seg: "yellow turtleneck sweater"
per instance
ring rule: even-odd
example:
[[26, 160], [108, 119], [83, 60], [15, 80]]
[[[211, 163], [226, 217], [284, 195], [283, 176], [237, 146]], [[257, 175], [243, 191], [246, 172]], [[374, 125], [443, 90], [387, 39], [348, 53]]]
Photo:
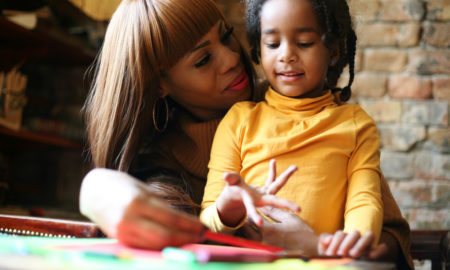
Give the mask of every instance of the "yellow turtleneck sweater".
[[292, 163], [298, 166], [298, 170], [276, 195], [299, 204], [302, 210], [299, 216], [303, 219], [318, 233], [326, 232], [333, 233], [337, 230], [342, 229], [347, 232], [357, 230], [363, 234], [368, 231], [374, 232], [378, 241], [382, 226], [383, 210], [380, 187], [379, 138], [375, 122], [357, 105], [337, 105], [330, 91], [317, 98], [294, 99], [281, 95], [270, 88], [263, 102], [241, 102], [232, 107], [218, 127], [213, 143], [208, 176], [202, 204], [201, 220], [215, 231], [228, 229], [221, 222], [216, 209], [215, 202], [225, 185], [222, 175], [225, 171], [238, 171], [249, 185], [263, 186], [267, 176], [270, 159], [276, 159], [278, 173], [284, 172]]

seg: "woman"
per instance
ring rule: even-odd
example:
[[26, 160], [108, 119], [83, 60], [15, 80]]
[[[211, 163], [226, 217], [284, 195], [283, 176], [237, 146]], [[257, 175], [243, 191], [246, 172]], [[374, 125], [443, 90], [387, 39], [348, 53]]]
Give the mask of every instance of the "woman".
[[[199, 241], [202, 235], [203, 227], [195, 217], [173, 209], [170, 205], [196, 213], [196, 204], [201, 201], [212, 139], [218, 123], [228, 109], [236, 102], [249, 99], [258, 99], [258, 91], [253, 91], [253, 72], [248, 59], [216, 5], [210, 0], [124, 0], [111, 19], [97, 67], [94, 83], [86, 104], [86, 113], [91, 154], [95, 167], [108, 169], [94, 169], [83, 180], [80, 195], [80, 211], [98, 224], [107, 235], [131, 246], [158, 249], [167, 246]], [[293, 217], [274, 226], [263, 227], [262, 234], [270, 243], [273, 235], [289, 232], [292, 226], [305, 237], [312, 248], [316, 246], [318, 238], [299, 218]], [[276, 219], [286, 214], [275, 211], [270, 214]], [[292, 244], [272, 242], [296, 249]], [[395, 250], [398, 244], [394, 238], [393, 245], [387, 245]], [[296, 245], [304, 245], [304, 241], [297, 241]], [[148, 185], [136, 178], [153, 183]], [[363, 247], [365, 238], [360, 238]], [[405, 221], [395, 217], [401, 223]], [[392, 198], [389, 192], [387, 199]]]
[[[122, 2], [113, 16], [108, 27], [97, 67], [93, 85], [85, 106], [91, 154], [95, 167], [115, 169], [135, 175], [141, 180], [155, 182], [161, 179], [161, 184], [146, 185], [127, 174], [98, 169], [91, 171], [83, 181], [80, 196], [80, 211], [99, 225], [106, 234], [130, 245], [157, 249], [167, 245], [176, 245], [200, 240], [203, 227], [196, 218], [174, 210], [155, 194], [163, 194], [165, 200], [180, 208], [189, 207], [188, 212], [196, 212], [196, 206], [201, 200], [212, 138], [218, 123], [229, 107], [235, 103], [252, 97], [253, 73], [249, 60], [234, 36], [232, 27], [227, 24], [214, 2], [209, 0], [153, 1], [147, 0], [128, 0]], [[179, 194], [190, 194], [180, 199]]]

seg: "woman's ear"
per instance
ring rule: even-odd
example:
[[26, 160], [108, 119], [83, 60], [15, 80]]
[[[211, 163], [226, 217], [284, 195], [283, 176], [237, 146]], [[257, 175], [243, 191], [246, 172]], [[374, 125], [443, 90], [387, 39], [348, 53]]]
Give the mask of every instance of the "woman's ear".
[[162, 76], [161, 74], [159, 85], [159, 95], [163, 98], [170, 94], [170, 85], [168, 81], [168, 77], [164, 75], [166, 73], [162, 72], [161, 71]]

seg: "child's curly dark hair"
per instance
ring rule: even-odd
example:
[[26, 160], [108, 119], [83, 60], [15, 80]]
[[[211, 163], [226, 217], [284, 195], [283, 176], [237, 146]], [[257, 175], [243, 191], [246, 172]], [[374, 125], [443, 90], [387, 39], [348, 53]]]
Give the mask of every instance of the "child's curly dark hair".
[[[327, 74], [327, 82], [325, 87], [331, 89], [333, 93], [340, 91], [340, 100], [345, 101], [349, 100], [351, 96], [351, 88], [354, 78], [354, 73], [356, 42], [357, 38], [354, 30], [352, 24], [349, 7], [346, 0], [310, 0], [316, 15], [318, 21], [324, 32], [322, 39], [325, 45], [330, 49], [338, 44], [340, 55], [339, 59], [334, 66], [329, 67]], [[246, 0], [247, 10], [246, 14], [247, 28], [247, 36], [249, 43], [252, 60], [259, 65], [261, 32], [260, 23], [260, 18], [262, 7], [268, 0]], [[338, 80], [344, 68], [348, 64], [349, 66], [349, 80], [348, 85], [343, 88], [336, 88]]]

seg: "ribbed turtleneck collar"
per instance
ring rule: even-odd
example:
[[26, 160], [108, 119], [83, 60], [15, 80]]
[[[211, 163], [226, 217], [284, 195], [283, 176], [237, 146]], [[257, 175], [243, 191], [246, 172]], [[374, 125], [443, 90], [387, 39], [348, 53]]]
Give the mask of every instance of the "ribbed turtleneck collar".
[[309, 117], [315, 115], [321, 111], [326, 107], [331, 106], [336, 106], [334, 99], [334, 97], [329, 89], [324, 95], [314, 98], [295, 98], [284, 96], [277, 92], [270, 86], [265, 95], [265, 99], [268, 105], [275, 108], [279, 111], [289, 113], [301, 114], [302, 117]]

